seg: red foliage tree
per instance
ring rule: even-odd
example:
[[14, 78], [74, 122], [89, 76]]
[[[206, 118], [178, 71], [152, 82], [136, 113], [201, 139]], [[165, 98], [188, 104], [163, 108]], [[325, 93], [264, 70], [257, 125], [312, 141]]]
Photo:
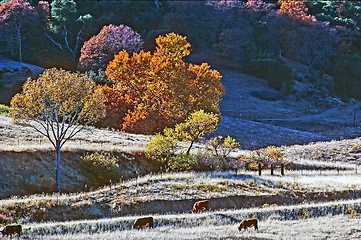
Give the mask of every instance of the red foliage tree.
[[7, 50], [13, 55], [19, 55], [19, 61], [22, 62], [23, 54], [22, 56], [23, 48], [23, 44], [22, 39], [25, 37], [21, 35], [23, 34], [24, 28], [30, 27], [34, 23], [34, 19], [35, 13], [34, 9], [27, 0], [11, 0], [0, 5], [0, 26], [3, 32], [2, 33], [3, 36], [1, 41], [3, 46], [7, 46]]
[[99, 69], [105, 70], [108, 63], [113, 59], [115, 54], [119, 53], [121, 50], [125, 50], [129, 53], [138, 52], [143, 48], [144, 44], [139, 34], [134, 32], [130, 27], [122, 25], [117, 26], [111, 25], [107, 25], [109, 26], [104, 26], [98, 35], [94, 36], [85, 42], [81, 50], [81, 55], [78, 64], [78, 68], [80, 71], [95, 70], [95, 71]]

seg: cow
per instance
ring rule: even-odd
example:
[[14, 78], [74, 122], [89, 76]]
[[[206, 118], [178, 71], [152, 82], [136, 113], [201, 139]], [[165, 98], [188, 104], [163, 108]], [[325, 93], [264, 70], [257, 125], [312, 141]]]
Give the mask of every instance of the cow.
[[241, 231], [243, 229], [247, 230], [246, 229], [253, 226], [256, 229], [254, 230], [258, 230], [258, 219], [246, 219], [242, 221], [238, 227], [238, 230]]
[[204, 209], [208, 211], [209, 211], [209, 200], [205, 200], [203, 201], [199, 201], [195, 203], [194, 202], [193, 209], [190, 211], [194, 213], [199, 213], [200, 211]]
[[1, 232], [4, 237], [4, 235], [9, 236], [9, 235], [11, 236], [17, 233], [20, 238], [22, 231], [22, 226], [20, 225], [8, 225], [6, 226], [5, 226]]
[[148, 224], [149, 228], [153, 228], [153, 226], [154, 222], [153, 217], [142, 217], [144, 218], [140, 218], [136, 219], [133, 225], [133, 229], [137, 229], [140, 228], [140, 229]]

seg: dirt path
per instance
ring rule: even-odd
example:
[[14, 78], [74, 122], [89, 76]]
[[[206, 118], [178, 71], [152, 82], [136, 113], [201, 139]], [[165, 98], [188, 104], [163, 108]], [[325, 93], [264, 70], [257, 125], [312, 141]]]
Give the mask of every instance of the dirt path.
[[299, 117], [286, 118], [272, 119], [256, 119], [261, 122], [270, 121], [305, 121], [321, 119], [327, 119], [327, 117], [331, 117], [340, 112], [340, 111], [339, 107], [333, 107], [335, 108], [328, 109], [322, 112], [315, 114], [303, 115]]

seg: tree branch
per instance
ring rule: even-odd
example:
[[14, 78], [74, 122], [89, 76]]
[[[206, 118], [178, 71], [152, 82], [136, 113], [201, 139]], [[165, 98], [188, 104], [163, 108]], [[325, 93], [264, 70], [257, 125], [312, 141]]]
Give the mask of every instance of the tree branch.
[[48, 35], [45, 29], [45, 28], [44, 26], [44, 31], [46, 36], [56, 45], [63, 51], [64, 51], [63, 47], [52, 38], [50, 37], [52, 36]]

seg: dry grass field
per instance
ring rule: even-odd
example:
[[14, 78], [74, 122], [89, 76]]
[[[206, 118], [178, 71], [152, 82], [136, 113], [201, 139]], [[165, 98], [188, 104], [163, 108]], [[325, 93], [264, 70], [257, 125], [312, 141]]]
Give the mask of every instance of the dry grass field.
[[[240, 210], [216, 211], [197, 214], [177, 214], [153, 215], [155, 225], [153, 229], [132, 230], [131, 225], [138, 216], [133, 216], [81, 221], [38, 223], [24, 224], [24, 239], [357, 239], [361, 237], [361, 216], [359, 215], [361, 204], [360, 200], [350, 200], [338, 202], [314, 204], [303, 204], [295, 206], [280, 206], [260, 208], [252, 208]], [[240, 221], [252, 217], [259, 218], [259, 230], [250, 229], [238, 231], [237, 227]]]

